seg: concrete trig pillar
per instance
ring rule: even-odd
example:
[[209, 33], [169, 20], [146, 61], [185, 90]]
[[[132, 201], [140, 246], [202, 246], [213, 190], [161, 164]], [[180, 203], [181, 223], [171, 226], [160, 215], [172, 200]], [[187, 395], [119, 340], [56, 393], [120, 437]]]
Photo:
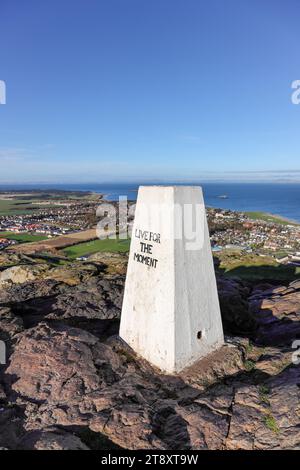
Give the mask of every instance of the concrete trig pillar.
[[136, 353], [166, 373], [176, 373], [203, 357], [223, 344], [223, 332], [212, 255], [202, 191], [199, 186], [141, 186], [139, 189], [135, 214], [122, 310], [120, 330], [120, 335]]

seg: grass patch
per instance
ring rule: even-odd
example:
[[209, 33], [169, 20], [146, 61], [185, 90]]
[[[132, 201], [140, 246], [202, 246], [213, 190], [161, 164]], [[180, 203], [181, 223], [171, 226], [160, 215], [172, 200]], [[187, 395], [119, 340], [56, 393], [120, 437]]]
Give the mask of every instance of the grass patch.
[[120, 349], [118, 352], [123, 355], [126, 359], [126, 362], [129, 363], [134, 363], [136, 359], [135, 359], [134, 355], [129, 352], [128, 351], [124, 349]]
[[224, 271], [228, 277], [238, 277], [245, 280], [253, 280], [257, 281], [264, 280], [289, 281], [292, 281], [300, 277], [300, 267], [290, 266], [281, 265], [279, 266], [240, 266], [231, 270]]
[[64, 202], [73, 201], [86, 201], [97, 202], [101, 196], [95, 193], [57, 190], [47, 191], [34, 190], [32, 191], [9, 191], [0, 193], [0, 215], [16, 215], [31, 214], [41, 209], [50, 209], [58, 206], [55, 204], [59, 201], [63, 203], [60, 207], [65, 206]]
[[[14, 199], [10, 200], [0, 200], [0, 215], [20, 215], [31, 214], [40, 209], [45, 208], [51, 208], [55, 206], [47, 204], [43, 204], [43, 202], [37, 204], [36, 201], [26, 200], [27, 201]], [[35, 202], [35, 204], [31, 203]]]
[[[55, 204], [49, 204], [39, 200], [35, 199], [23, 198], [25, 199], [12, 199], [6, 200], [0, 199], [0, 215], [22, 215], [35, 213], [37, 211], [43, 209], [50, 209], [56, 207]], [[55, 198], [50, 198], [53, 199]], [[62, 207], [64, 206], [59, 206]]]
[[30, 200], [25, 202], [22, 200], [16, 200], [18, 199], [10, 200], [1, 200], [0, 198], [0, 215], [21, 214], [23, 214], [28, 213], [28, 209], [31, 205], [31, 201]]
[[253, 344], [249, 343], [250, 344], [247, 344], [245, 348], [246, 352], [246, 354], [250, 354], [253, 350], [254, 346], [253, 348]]
[[260, 401], [268, 406], [270, 406], [270, 404], [268, 396], [270, 392], [270, 390], [268, 386], [264, 385], [260, 385], [259, 388], [259, 395]]
[[280, 431], [279, 427], [275, 419], [271, 414], [267, 414], [264, 418], [264, 422], [267, 428], [276, 434], [278, 434]]
[[224, 250], [223, 252], [214, 254], [215, 257], [219, 259], [219, 264], [218, 269], [228, 277], [238, 277], [245, 280], [253, 280], [257, 281], [264, 280], [291, 281], [300, 277], [300, 268], [292, 265], [284, 265], [279, 263], [273, 258], [269, 256], [260, 256], [253, 254], [244, 254], [233, 252], [229, 250]]
[[4, 232], [0, 232], [0, 238], [5, 238], [18, 241], [22, 243], [31, 242], [35, 242], [45, 240], [48, 238], [46, 236], [30, 234], [28, 233], [24, 233]]
[[284, 219], [283, 217], [277, 216], [272, 215], [264, 212], [256, 211], [252, 211], [248, 212], [245, 212], [249, 219], [254, 220], [261, 220], [266, 222], [279, 224], [282, 225], [300, 225], [295, 222]]
[[250, 361], [249, 359], [244, 362], [244, 366], [246, 371], [249, 372], [255, 369], [255, 362], [251, 360]]
[[96, 240], [88, 242], [81, 243], [67, 248], [62, 250], [63, 254], [71, 259], [75, 259], [82, 256], [87, 256], [99, 252], [122, 252], [124, 253], [129, 251], [130, 243], [129, 239], [122, 240], [118, 239], [112, 239]]

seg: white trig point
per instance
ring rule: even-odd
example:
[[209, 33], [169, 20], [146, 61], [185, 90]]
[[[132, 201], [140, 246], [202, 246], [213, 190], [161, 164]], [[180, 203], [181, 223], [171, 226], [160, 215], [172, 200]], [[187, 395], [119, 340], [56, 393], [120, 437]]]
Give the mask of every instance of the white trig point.
[[141, 186], [139, 190], [134, 220], [120, 327], [120, 335], [136, 353], [166, 373], [176, 373], [223, 345], [223, 332], [210, 243], [202, 191], [199, 186]]
[[4, 81], [0, 80], [0, 105], [2, 105], [6, 104], [6, 85]]

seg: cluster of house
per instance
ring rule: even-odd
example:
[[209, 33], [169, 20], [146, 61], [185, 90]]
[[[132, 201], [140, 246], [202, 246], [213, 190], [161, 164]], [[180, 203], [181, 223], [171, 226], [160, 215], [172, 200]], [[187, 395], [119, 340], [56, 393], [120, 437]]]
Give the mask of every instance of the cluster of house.
[[271, 255], [278, 261], [282, 263], [291, 263], [296, 264], [300, 262], [300, 226], [291, 224], [285, 225], [261, 220], [251, 221], [242, 213], [218, 210], [208, 210], [210, 224], [213, 228], [211, 231], [211, 239], [213, 250], [218, 251], [228, 249], [252, 252], [263, 255]]
[[[18, 234], [30, 233], [31, 234], [44, 236], [50, 238], [82, 230], [95, 224], [94, 220], [92, 216], [96, 214], [96, 202], [91, 202], [83, 203], [76, 201], [62, 207], [60, 203], [64, 201], [58, 201], [58, 202], [46, 208], [41, 208], [37, 210], [31, 210], [24, 214], [9, 214], [0, 216], [0, 233], [7, 232]], [[6, 239], [4, 233], [0, 245], [0, 250], [18, 242], [11, 239]]]
[[[250, 220], [246, 214], [229, 210], [208, 208], [207, 213], [211, 236], [212, 249], [216, 252], [224, 249], [239, 250], [247, 252], [253, 252], [264, 255], [269, 254], [281, 262], [296, 263], [300, 262], [300, 226], [292, 225], [283, 225], [261, 220]], [[9, 215], [0, 217], [0, 232], [12, 232], [17, 234], [28, 233], [53, 237], [84, 229], [95, 224], [95, 202], [83, 203], [76, 202], [70, 207], [50, 207], [22, 215]], [[0, 241], [0, 250], [16, 242], [2, 237]]]
[[0, 231], [6, 231], [18, 234], [27, 233], [33, 233], [39, 235], [45, 235], [50, 237], [53, 236], [57, 236], [62, 234], [69, 233], [71, 229], [63, 227], [53, 225], [43, 224], [24, 224], [20, 223], [11, 225], [6, 223], [0, 223]]
[[50, 208], [46, 210], [34, 211], [32, 214], [0, 216], [0, 231], [7, 231], [17, 233], [25, 233], [27, 232], [51, 237], [69, 233], [75, 230], [80, 230], [86, 227], [86, 212], [77, 213], [76, 211], [71, 213], [67, 209], [56, 209]]

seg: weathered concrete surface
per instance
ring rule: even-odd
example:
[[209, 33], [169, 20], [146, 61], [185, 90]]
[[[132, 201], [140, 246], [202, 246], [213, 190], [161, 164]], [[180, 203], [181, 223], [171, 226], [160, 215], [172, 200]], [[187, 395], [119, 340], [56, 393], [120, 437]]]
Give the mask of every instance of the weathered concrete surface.
[[223, 333], [208, 231], [201, 187], [167, 186], [147, 186], [139, 189], [127, 274], [120, 329], [120, 335], [137, 353], [162, 370], [169, 373], [176, 373], [195, 362], [223, 344]]

